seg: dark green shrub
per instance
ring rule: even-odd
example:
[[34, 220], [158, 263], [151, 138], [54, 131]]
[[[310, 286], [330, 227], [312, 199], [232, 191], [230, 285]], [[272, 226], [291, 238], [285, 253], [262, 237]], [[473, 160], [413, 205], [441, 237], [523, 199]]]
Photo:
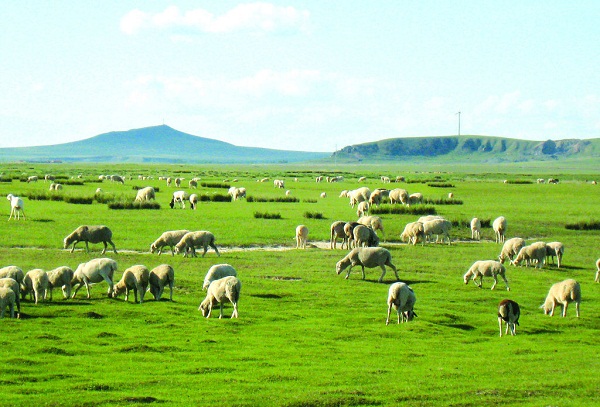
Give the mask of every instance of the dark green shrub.
[[230, 187], [230, 185], [229, 184], [221, 183], [212, 183], [202, 182], [201, 185], [202, 187], [211, 188], [218, 188], [229, 189]]
[[160, 205], [158, 202], [152, 201], [135, 202], [131, 201], [117, 201], [108, 203], [109, 209], [124, 209], [128, 210], [149, 209], [153, 209], [155, 210], [160, 209]]
[[567, 224], [566, 223], [565, 228], [571, 230], [600, 230], [600, 221], [592, 221], [588, 222], [582, 221], [577, 223], [571, 224]]
[[397, 205], [382, 205], [378, 207], [372, 207], [370, 211], [371, 214], [401, 214], [424, 215], [434, 215], [437, 213], [434, 207], [421, 205], [413, 206], [409, 207]]
[[65, 196], [64, 199], [65, 202], [73, 204], [92, 204], [94, 199], [93, 197], [85, 197], [69, 196]]
[[301, 201], [297, 198], [288, 196], [284, 197], [269, 198], [261, 197], [248, 196], [247, 199], [248, 202], [275, 202], [292, 203], [296, 203]]
[[435, 188], [453, 188], [456, 186], [450, 183], [441, 183], [431, 182], [433, 183], [428, 183], [427, 186]]
[[308, 211], [304, 213], [304, 217], [310, 219], [325, 219], [324, 215], [322, 213], [314, 212], [308, 212]]
[[273, 219], [281, 219], [281, 215], [278, 213], [266, 213], [254, 212], [254, 218]]
[[438, 199], [434, 199], [426, 198], [428, 199], [424, 199], [423, 203], [433, 205], [462, 205], [463, 201], [461, 200], [444, 198]]

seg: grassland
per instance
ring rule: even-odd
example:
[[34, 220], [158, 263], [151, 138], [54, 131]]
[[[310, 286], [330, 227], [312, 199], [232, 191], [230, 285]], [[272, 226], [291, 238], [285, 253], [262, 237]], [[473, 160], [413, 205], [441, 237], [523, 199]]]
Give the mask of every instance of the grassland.
[[[169, 262], [176, 272], [175, 302], [148, 300], [142, 305], [106, 298], [104, 283], [93, 287], [90, 301], [80, 292], [74, 300], [62, 300], [56, 289], [53, 302], [23, 304], [23, 319], [1, 320], [0, 405], [38, 406], [191, 405], [266, 406], [477, 406], [481, 405], [552, 406], [594, 406], [599, 368], [597, 332], [600, 327], [600, 285], [594, 283], [594, 262], [600, 255], [600, 231], [567, 229], [565, 225], [600, 220], [598, 205], [599, 188], [588, 181], [600, 178], [595, 167], [578, 169], [521, 164], [493, 167], [440, 167], [426, 173], [407, 166], [324, 167], [139, 165], [80, 165], [8, 164], [2, 167], [1, 197], [9, 193], [24, 195], [45, 192], [49, 184], [20, 182], [21, 176], [51, 173], [65, 180], [82, 173], [83, 185], [68, 185], [58, 194], [91, 198], [98, 187], [116, 196], [133, 201], [136, 185], [157, 187], [160, 210], [113, 210], [106, 204], [72, 204], [62, 200], [25, 200], [27, 221], [3, 222], [0, 244], [1, 266], [14, 264], [25, 270], [76, 265], [100, 255], [101, 245], [90, 245], [89, 255], [79, 248], [72, 254], [62, 248], [62, 239], [80, 224], [106, 224], [112, 229], [119, 254], [107, 253], [119, 263], [118, 278], [129, 265], [144, 264], [150, 268]], [[363, 282], [357, 269], [348, 280], [335, 274], [335, 264], [346, 252], [320, 248], [329, 237], [329, 225], [336, 220], [354, 220], [355, 212], [338, 193], [358, 187], [357, 177], [366, 175], [369, 188], [384, 187], [378, 177], [404, 175], [407, 182], [397, 185], [435, 200], [443, 200], [450, 190], [463, 205], [433, 205], [435, 211], [460, 225], [476, 216], [487, 221], [503, 214], [508, 220], [508, 235], [532, 241], [562, 241], [566, 246], [563, 269], [547, 264], [542, 270], [506, 266], [511, 292], [505, 291], [502, 282], [491, 292], [491, 280], [484, 280], [484, 289], [462, 284], [462, 276], [475, 260], [496, 258], [500, 250], [489, 228], [484, 229], [482, 242], [472, 242], [467, 227], [452, 228], [453, 245], [408, 246], [398, 241], [401, 230], [418, 215], [382, 215], [386, 233], [380, 244], [391, 251], [402, 280], [410, 284], [417, 294], [416, 319], [409, 324], [385, 326], [387, 288], [394, 278], [389, 272], [383, 284], [376, 283], [380, 272], [369, 269]], [[278, 199], [285, 192], [257, 179], [282, 177], [298, 202], [201, 202], [197, 210], [168, 208], [173, 188], [158, 180], [160, 175], [201, 177], [201, 181], [247, 187], [249, 196]], [[239, 320], [202, 318], [196, 307], [204, 296], [200, 286], [208, 267], [224, 261], [236, 267], [243, 285]], [[148, 245], [166, 229], [212, 230], [222, 255], [219, 259], [211, 249], [203, 259], [150, 255]], [[539, 308], [552, 282], [574, 277], [581, 283], [583, 296], [581, 319], [570, 309], [567, 318], [544, 316]], [[505, 297], [521, 303], [522, 314], [516, 337], [499, 338], [495, 307]], [[293, 233], [298, 224], [308, 225], [311, 249], [294, 250]], [[133, 177], [123, 185], [96, 181], [98, 175], [117, 173]], [[315, 175], [344, 175], [344, 183], [314, 183]], [[559, 177], [559, 185], [535, 184], [535, 178]], [[199, 188], [197, 194], [226, 194], [226, 188]], [[256, 212], [282, 215], [280, 219], [254, 218]], [[0, 206], [0, 216], [9, 217], [9, 202]], [[154, 176], [154, 180], [137, 180], [138, 175]], [[447, 188], [433, 187], [436, 183], [453, 185]], [[321, 213], [322, 219], [303, 215]]]

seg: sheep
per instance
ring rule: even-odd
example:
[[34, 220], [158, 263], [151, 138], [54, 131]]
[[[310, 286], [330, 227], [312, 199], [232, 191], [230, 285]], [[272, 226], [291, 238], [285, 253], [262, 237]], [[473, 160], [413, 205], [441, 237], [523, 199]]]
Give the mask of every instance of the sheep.
[[128, 296], [130, 291], [133, 290], [134, 294], [134, 302], [138, 303], [138, 291], [140, 295], [139, 303], [142, 304], [147, 289], [149, 284], [149, 269], [143, 265], [135, 265], [126, 269], [123, 273], [121, 280], [114, 285], [113, 290], [112, 297], [117, 298], [120, 294], [125, 293], [125, 301], [128, 302]]
[[327, 197], [327, 196], [326, 192], [321, 192], [320, 197], [321, 198], [323, 199]]
[[379, 243], [379, 239], [375, 232], [371, 228], [367, 226], [361, 225], [357, 225], [353, 230], [353, 235], [354, 247], [376, 247]]
[[[504, 281], [508, 292], [510, 289], [505, 275], [506, 269], [500, 262], [492, 260], [485, 260], [481, 261], [476, 261], [463, 276], [464, 283], [467, 285], [471, 277], [476, 286], [482, 289], [483, 276], [492, 276], [494, 279], [494, 283], [491, 288], [493, 291], [497, 283], [497, 276], [500, 275]], [[477, 280], [478, 276], [480, 280], [478, 285]]]
[[114, 273], [117, 269], [117, 262], [109, 258], [96, 258], [84, 263], [79, 264], [74, 273], [73, 278], [71, 281], [71, 286], [76, 288], [75, 289], [70, 298], [74, 298], [81, 287], [85, 285], [87, 292], [87, 298], [90, 299], [90, 284], [105, 281], [108, 285], [108, 296], [112, 298], [113, 288], [113, 279]]
[[338, 275], [348, 267], [348, 270], [345, 279], [348, 279], [353, 266], [361, 266], [362, 270], [362, 278], [365, 279], [365, 267], [369, 268], [373, 268], [378, 266], [382, 269], [382, 273], [378, 281], [381, 283], [386, 273], [386, 265], [393, 269], [397, 280], [399, 280], [397, 269], [392, 263], [392, 258], [391, 254], [387, 249], [380, 247], [359, 247], [351, 250], [346, 256], [336, 263], [336, 271]]
[[138, 190], [137, 193], [135, 200], [136, 202], [140, 202], [149, 201], [155, 199], [155, 191], [153, 187], [149, 186]]
[[14, 309], [16, 300], [16, 295], [14, 291], [9, 288], [5, 287], [0, 287], [0, 318], [4, 318], [4, 316], [7, 306], [9, 309], [11, 319], [15, 317], [14, 313]]
[[188, 198], [188, 194], [184, 191], [183, 190], [179, 190], [179, 191], [174, 192], [172, 196], [172, 199], [169, 204], [172, 209], [174, 208], [176, 203], [179, 203], [181, 208], [185, 210], [185, 202]]
[[101, 254], [105, 254], [109, 242], [112, 247], [115, 254], [117, 254], [116, 247], [112, 240], [112, 232], [106, 225], [81, 225], [64, 239], [64, 249], [66, 249], [72, 244], [71, 254], [73, 252], [77, 243], [81, 241], [85, 242], [86, 252], [89, 253], [89, 246], [88, 242], [94, 244], [102, 242], [104, 246], [104, 248]]
[[385, 236], [382, 219], [380, 217], [371, 215], [372, 216], [365, 216], [361, 217], [356, 221], [360, 224], [371, 227], [374, 231], [380, 230], [381, 231], [383, 236]]
[[24, 274], [22, 269], [16, 266], [5, 266], [7, 267], [0, 268], [0, 278], [11, 278], [15, 280], [20, 284], [22, 284], [24, 279]]
[[522, 247], [514, 260], [511, 261], [511, 264], [515, 266], [519, 265], [524, 260], [527, 267], [532, 264], [533, 261], [537, 261], [536, 262], [535, 268], [541, 268], [543, 264], [546, 257], [546, 244], [543, 242], [536, 242], [526, 246]]
[[180, 241], [175, 247], [175, 253], [184, 253], [185, 258], [189, 249], [191, 252], [191, 257], [197, 257], [195, 250], [195, 247], [199, 247], [202, 246], [204, 250], [202, 257], [204, 257], [208, 249], [208, 246], [212, 247], [218, 256], [220, 256], [218, 249], [215, 244], [215, 237], [211, 232], [207, 231], [192, 231], [194, 232], [189, 232], [182, 237]]
[[290, 196], [291, 194], [291, 190], [286, 190], [285, 193], [286, 196]]
[[233, 312], [231, 318], [238, 318], [238, 305], [241, 288], [241, 282], [236, 276], [227, 276], [211, 282], [207, 290], [207, 295], [198, 308], [204, 317], [209, 318], [211, 314], [213, 306], [218, 303], [220, 306], [219, 320], [223, 315], [223, 303], [227, 300], [233, 304]]
[[372, 207], [374, 205], [379, 206], [381, 203], [384, 197], [388, 197], [389, 195], [389, 190], [385, 189], [382, 189], [378, 188], [372, 192], [370, 197], [369, 199], [369, 203]]
[[246, 197], [246, 189], [243, 187], [237, 188], [239, 187], [230, 187], [228, 191], [228, 195], [231, 196], [232, 200], [233, 201]]
[[49, 300], [52, 300], [52, 296], [53, 288], [57, 287], [61, 287], [63, 294], [63, 298], [66, 299], [70, 298], [71, 292], [71, 282], [74, 275], [74, 271], [69, 267], [65, 266], [61, 266], [47, 272], [48, 278], [48, 288]]
[[342, 243], [341, 248], [343, 249], [345, 243], [348, 249], [348, 238], [344, 230], [344, 226], [347, 224], [343, 221], [336, 221], [331, 224], [330, 231], [330, 249], [336, 249], [337, 243], [337, 238], [342, 238]]
[[51, 183], [49, 187], [49, 190], [52, 191], [58, 191], [63, 189], [63, 185], [58, 183]]
[[112, 175], [111, 177], [111, 181], [114, 182], [118, 182], [122, 184], [124, 184], [125, 179], [124, 178], [124, 177], [117, 175]]
[[449, 221], [444, 219], [435, 219], [430, 221], [423, 223], [424, 232], [426, 239], [431, 240], [431, 235], [436, 233], [436, 243], [438, 243], [439, 235], [443, 235], [442, 240], [442, 244], [444, 240], [447, 237], [449, 246], [451, 243], [451, 239], [449, 233], [453, 224]]
[[95, 195], [100, 195], [104, 192], [101, 188], [97, 188], [95, 192]]
[[345, 197], [347, 198], [350, 196], [348, 195], [349, 191], [347, 190], [342, 190], [340, 193], [339, 198]]
[[315, 182], [318, 183], [322, 182], [323, 178], [323, 176], [318, 176], [316, 177], [315, 178]]
[[49, 181], [54, 181], [55, 179], [56, 178], [52, 175], [48, 174], [46, 174], [44, 178], [44, 182]]
[[576, 316], [580, 318], [581, 287], [579, 283], [573, 279], [568, 279], [561, 282], [556, 283], [552, 285], [546, 298], [544, 303], [541, 307], [546, 315], [553, 316], [556, 305], [560, 304], [562, 308], [562, 317], [565, 317], [567, 312], [568, 304], [575, 301], [576, 311]]
[[448, 192], [448, 199], [451, 199], [449, 200], [453, 199], [454, 195], [451, 191], [449, 194]]
[[407, 206], [418, 204], [422, 204], [424, 199], [422, 193], [414, 193], [409, 195]]
[[285, 187], [284, 180], [275, 179], [274, 182], [274, 187], [282, 189]]
[[481, 228], [481, 224], [480, 220], [476, 217], [475, 217], [471, 220], [470, 225], [472, 236], [471, 238], [474, 240], [480, 240], [481, 238], [481, 232], [480, 234]]
[[359, 203], [363, 201], [368, 201], [370, 197], [371, 193], [370, 189], [367, 187], [362, 187], [354, 190], [348, 191], [347, 195], [350, 201], [350, 204], [352, 208]]
[[388, 305], [388, 309], [386, 321], [386, 325], [389, 325], [392, 307], [397, 310], [398, 324], [402, 322], [413, 320], [417, 315], [414, 311], [414, 306], [416, 302], [416, 297], [414, 292], [410, 286], [403, 282], [395, 282], [389, 287], [387, 303]]
[[21, 301], [20, 294], [20, 286], [18, 282], [12, 278], [6, 277], [4, 278], [0, 278], [0, 287], [7, 288], [11, 289], [15, 295], [15, 304], [17, 308], [17, 317], [20, 317], [21, 310], [20, 301]]
[[405, 177], [403, 176], [398, 176], [395, 178], [395, 182], [405, 182]]
[[407, 242], [416, 245], [420, 237], [423, 245], [424, 244], [425, 238], [423, 223], [419, 222], [411, 222], [406, 225], [403, 231], [400, 236], [402, 241], [409, 241]]
[[512, 336], [516, 336], [516, 325], [519, 325], [520, 309], [519, 305], [514, 301], [507, 299], [505, 299], [499, 302], [498, 310], [499, 336], [502, 337], [502, 326], [503, 320], [506, 324], [506, 328], [505, 335], [508, 334], [509, 328]]
[[357, 223], [359, 222], [347, 222], [344, 226], [344, 232], [346, 236], [347, 242], [347, 248], [349, 248], [353, 246], [354, 240], [354, 233], [353, 235], [354, 228], [361, 224]]
[[369, 209], [369, 205], [367, 201], [361, 201], [357, 206], [357, 215], [359, 218], [363, 216], [368, 216]]
[[389, 192], [388, 198], [389, 198], [391, 204], [395, 204], [400, 203], [407, 205], [409, 201], [409, 197], [408, 192], [404, 189], [399, 188], [395, 188]]
[[507, 226], [507, 222], [505, 218], [506, 217], [501, 216], [497, 218], [496, 218], [493, 223], [493, 231], [494, 229], [496, 239], [496, 243], [504, 243], [505, 241], [505, 237]]
[[300, 248], [305, 249], [306, 247], [308, 234], [309, 232], [308, 227], [304, 225], [298, 225], [295, 231], [296, 247], [296, 249]]
[[191, 194], [189, 197], [190, 207], [193, 211], [194, 210], [197, 208], [198, 199], [198, 195], [196, 194]]
[[193, 179], [191, 179], [188, 183], [189, 188], [192, 189], [197, 189], [197, 185], [198, 185], [197, 181]]
[[48, 275], [44, 270], [40, 269], [32, 269], [25, 274], [23, 282], [21, 285], [21, 294], [24, 299], [28, 293], [31, 301], [32, 298], [37, 305], [40, 300], [45, 300], [48, 287]]
[[517, 256], [521, 248], [525, 246], [525, 240], [519, 237], [515, 237], [505, 241], [503, 247], [499, 256], [498, 255], [499, 261], [503, 264], [507, 258], [511, 262], [515, 256]]
[[181, 183], [184, 179], [185, 178], [178, 177], [173, 181], [175, 181], [175, 185], [177, 188], [181, 187]]
[[27, 183], [33, 182], [37, 182], [38, 180], [38, 176], [29, 176], [27, 179]]
[[24, 204], [23, 199], [19, 197], [12, 194], [7, 194], [7, 200], [10, 201], [11, 209], [10, 215], [8, 219], [10, 221], [13, 216], [16, 220], [20, 220], [21, 214], [25, 220], [24, 208]]
[[444, 217], [437, 215], [427, 215], [419, 218], [417, 221], [423, 223], [428, 222], [434, 220], [441, 219], [445, 219]]
[[237, 277], [237, 273], [233, 266], [229, 264], [224, 263], [222, 264], [217, 264], [210, 267], [205, 276], [202, 289], [207, 290], [209, 286], [213, 281], [221, 279], [228, 276], [232, 276]]
[[162, 264], [152, 269], [149, 273], [149, 290], [153, 296], [156, 301], [160, 300], [162, 296], [165, 286], [168, 285], [170, 290], [170, 294], [169, 298], [173, 302], [174, 277], [174, 268], [167, 264]]
[[358, 178], [358, 182], [360, 183], [366, 181], [367, 179], [368, 178], [364, 176], [360, 176], [362, 177]]
[[557, 268], [560, 268], [562, 260], [564, 253], [564, 245], [560, 242], [551, 242], [546, 244], [546, 261], [548, 264], [548, 259], [552, 257], [553, 263], [555, 255], [557, 260]]
[[167, 186], [170, 187], [173, 181], [174, 180], [170, 177], [167, 177], [166, 182]]
[[596, 265], [597, 271], [595, 277], [595, 282], [600, 282], [600, 258], [596, 261]]
[[163, 247], [170, 246], [172, 253], [172, 257], [175, 253], [174, 247], [180, 242], [182, 237], [190, 231], [188, 230], [174, 230], [172, 231], [167, 231], [163, 233], [151, 244], [150, 249], [151, 254], [157, 251], [159, 256], [162, 252]]

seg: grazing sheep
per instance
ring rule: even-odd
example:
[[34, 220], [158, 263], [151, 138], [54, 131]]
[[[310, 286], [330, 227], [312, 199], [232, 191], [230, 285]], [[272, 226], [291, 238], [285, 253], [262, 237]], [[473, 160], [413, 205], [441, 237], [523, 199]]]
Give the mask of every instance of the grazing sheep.
[[385, 236], [382, 219], [380, 217], [371, 215], [372, 216], [365, 216], [361, 217], [356, 221], [360, 224], [371, 227], [374, 231], [380, 230], [381, 231], [383, 236]]
[[[505, 276], [506, 269], [500, 262], [492, 260], [484, 260], [482, 261], [476, 261], [463, 276], [464, 283], [468, 284], [470, 277], [474, 281], [475, 285], [482, 289], [483, 276], [492, 276], [494, 279], [494, 283], [491, 288], [492, 291], [497, 284], [497, 276], [500, 275], [504, 281], [508, 292], [510, 288], [507, 280]], [[479, 277], [479, 283], [475, 280]]]
[[472, 234], [472, 239], [475, 240], [480, 240], [481, 238], [481, 232], [480, 234], [481, 228], [481, 223], [479, 219], [475, 217], [471, 220], [470, 225], [471, 230]]
[[284, 180], [275, 179], [274, 182], [274, 187], [278, 188], [283, 189], [285, 184], [284, 185]]
[[361, 176], [358, 180], [359, 183], [363, 182], [367, 180], [367, 177], [363, 176]]
[[230, 187], [228, 191], [228, 195], [231, 196], [233, 202], [234, 201], [246, 197], [246, 188], [242, 187]]
[[191, 209], [194, 210], [197, 208], [198, 199], [198, 195], [196, 194], [191, 194], [189, 198], [190, 206]]
[[388, 197], [389, 195], [389, 190], [385, 189], [378, 188], [372, 192], [370, 197], [369, 199], [369, 203], [372, 207], [374, 205], [378, 207], [381, 203], [384, 197]]
[[448, 199], [453, 199], [454, 195], [451, 191], [449, 194], [448, 192]]
[[517, 256], [521, 248], [525, 246], [525, 240], [519, 237], [515, 237], [505, 241], [503, 247], [499, 256], [499, 260], [502, 264], [508, 259], [510, 263], [516, 255]]
[[19, 197], [12, 194], [7, 194], [7, 200], [10, 201], [11, 211], [8, 220], [14, 217], [16, 220], [20, 220], [21, 214], [23, 217], [25, 220], [24, 208], [24, 204], [23, 199]]
[[18, 282], [12, 278], [7, 277], [5, 278], [0, 278], [0, 287], [7, 288], [11, 289], [14, 292], [15, 296], [15, 302], [17, 309], [17, 317], [21, 316], [20, 315], [21, 310], [20, 303], [21, 300], [20, 295], [20, 286]]
[[414, 194], [410, 194], [408, 200], [408, 205], [421, 204], [423, 203], [423, 200], [424, 198], [422, 193], [412, 193]]
[[112, 297], [117, 298], [120, 294], [125, 293], [125, 300], [127, 303], [130, 290], [134, 290], [134, 302], [138, 303], [138, 291], [140, 295], [139, 304], [143, 303], [144, 296], [149, 284], [149, 269], [143, 265], [135, 265], [126, 269], [123, 274], [121, 280], [114, 285], [113, 290]]
[[359, 218], [364, 216], [368, 216], [369, 212], [369, 205], [367, 201], [361, 201], [357, 206], [357, 215]]
[[388, 197], [391, 204], [395, 204], [400, 203], [406, 205], [410, 204], [409, 203], [409, 197], [408, 192], [404, 189], [400, 188], [396, 188], [392, 190], [389, 193]]
[[49, 300], [52, 300], [52, 296], [53, 288], [57, 287], [61, 287], [63, 294], [63, 298], [66, 299], [70, 298], [71, 292], [71, 282], [74, 275], [74, 271], [69, 267], [65, 266], [61, 266], [47, 272], [48, 278], [48, 288]]
[[354, 233], [353, 235], [354, 228], [361, 224], [357, 223], [359, 222], [347, 222], [344, 226], [344, 232], [346, 236], [347, 242], [347, 248], [349, 248], [353, 247], [354, 241]]
[[442, 237], [442, 244], [447, 237], [448, 241], [448, 244], [451, 245], [451, 239], [449, 233], [452, 227], [452, 223], [450, 221], [443, 219], [436, 219], [423, 223], [424, 234], [427, 240], [431, 240], [431, 236], [436, 233], [436, 243], [438, 243], [440, 234]]
[[125, 179], [124, 178], [124, 177], [117, 175], [112, 175], [111, 177], [111, 181], [114, 182], [118, 182], [122, 184], [124, 184]]
[[326, 198], [327, 196], [326, 192], [322, 192], [320, 195], [320, 198]]
[[367, 226], [361, 225], [357, 225], [353, 230], [353, 235], [354, 247], [375, 247], [379, 245], [379, 239], [375, 232], [371, 228]]
[[417, 316], [413, 309], [416, 302], [416, 297], [414, 292], [410, 286], [403, 282], [395, 282], [389, 287], [387, 303], [388, 305], [388, 309], [386, 321], [386, 325], [389, 325], [391, 312], [392, 308], [396, 309], [398, 318], [398, 323], [411, 321]]
[[595, 277], [595, 282], [600, 282], [600, 258], [596, 261], [596, 265], [597, 271]]
[[192, 189], [197, 189], [197, 185], [198, 185], [197, 181], [193, 179], [191, 179], [188, 183], [189, 188]]
[[21, 294], [24, 300], [27, 294], [29, 294], [29, 298], [34, 300], [36, 305], [41, 300], [45, 300], [48, 287], [48, 275], [44, 270], [40, 269], [34, 269], [27, 272], [24, 277], [23, 283], [20, 288], [21, 288]]
[[153, 187], [149, 186], [138, 190], [137, 193], [135, 200], [136, 202], [140, 202], [149, 201], [155, 199], [155, 191]]
[[497, 218], [496, 218], [493, 223], [493, 229], [495, 233], [496, 241], [496, 243], [504, 243], [505, 241], [505, 236], [507, 228], [507, 222], [505, 218], [506, 217], [501, 216]]
[[315, 182], [318, 183], [322, 182], [323, 178], [323, 176], [318, 176], [316, 177], [315, 178]]
[[49, 181], [53, 181], [55, 180], [55, 176], [48, 174], [46, 174], [44, 178], [44, 182]]
[[95, 195], [100, 195], [104, 192], [101, 188], [97, 188], [95, 192]]
[[49, 190], [52, 191], [58, 191], [63, 189], [63, 185], [58, 183], [51, 183], [49, 187]]
[[349, 191], [347, 190], [342, 190], [340, 193], [339, 198], [345, 197], [349, 197], [348, 195]]
[[0, 287], [0, 318], [4, 318], [4, 316], [7, 306], [10, 313], [10, 318], [15, 318], [14, 311], [16, 299], [16, 293], [9, 288], [5, 287]]
[[33, 182], [37, 182], [38, 180], [38, 176], [29, 176], [27, 179], [27, 183]]
[[560, 268], [562, 260], [564, 253], [564, 245], [560, 242], [551, 242], [546, 244], [546, 261], [548, 264], [548, 259], [551, 258], [554, 264], [554, 258], [556, 255], [557, 263], [557, 268]]
[[420, 238], [424, 245], [425, 237], [424, 228], [423, 223], [419, 222], [411, 222], [406, 225], [403, 231], [400, 236], [402, 241], [408, 241], [408, 243], [412, 243], [415, 246]]
[[104, 248], [101, 254], [105, 254], [109, 242], [112, 247], [115, 254], [117, 254], [116, 247], [112, 240], [112, 231], [107, 226], [101, 225], [81, 225], [64, 239], [64, 249], [66, 249], [72, 244], [71, 254], [73, 252], [77, 243], [82, 241], [85, 242], [86, 252], [89, 253], [89, 242], [94, 244], [102, 242], [104, 246]]
[[445, 219], [444, 217], [437, 215], [427, 215], [419, 218], [417, 221], [423, 223], [428, 222], [434, 220], [441, 219]]
[[241, 281], [234, 276], [227, 276], [220, 279], [212, 281], [208, 287], [206, 297], [200, 304], [199, 309], [204, 317], [209, 318], [214, 305], [219, 304], [220, 306], [219, 320], [223, 315], [223, 304], [226, 300], [232, 303], [233, 307], [233, 312], [231, 318], [238, 318], [238, 305], [241, 288]]
[[170, 294], [169, 298], [173, 302], [174, 277], [174, 269], [170, 265], [162, 264], [152, 269], [149, 273], [149, 290], [153, 296], [156, 301], [160, 300], [162, 296], [165, 286], [168, 285], [170, 290]]
[[380, 179], [382, 183], [390, 183], [391, 181], [389, 177], [385, 176], [381, 176]]
[[336, 271], [338, 275], [348, 267], [348, 270], [345, 278], [348, 279], [353, 266], [361, 266], [363, 279], [365, 279], [365, 267], [370, 268], [379, 267], [382, 269], [382, 273], [378, 281], [381, 283], [386, 273], [386, 265], [393, 269], [397, 280], [399, 280], [397, 269], [392, 263], [391, 253], [387, 249], [380, 247], [359, 247], [351, 250], [344, 258], [337, 262], [336, 267]]
[[342, 239], [342, 243], [341, 248], [343, 249], [345, 243], [348, 249], [348, 238], [344, 230], [344, 227], [347, 223], [343, 221], [336, 221], [331, 224], [330, 231], [330, 249], [336, 249], [337, 241], [338, 237]]
[[74, 298], [81, 287], [85, 285], [87, 292], [87, 298], [90, 299], [90, 285], [93, 283], [98, 283], [104, 281], [108, 284], [108, 296], [112, 298], [113, 286], [113, 277], [114, 273], [117, 269], [117, 262], [108, 258], [96, 258], [84, 263], [79, 264], [76, 270], [75, 270], [71, 284], [75, 289], [71, 297]]
[[309, 232], [307, 226], [303, 225], [298, 225], [295, 231], [296, 247], [296, 248], [300, 248], [305, 249], [306, 247], [308, 234]]
[[188, 194], [184, 191], [180, 190], [180, 191], [173, 192], [172, 199], [169, 204], [172, 209], [174, 208], [176, 203], [179, 203], [181, 208], [185, 210], [185, 202], [188, 198]]
[[292, 195], [291, 194], [291, 190], [287, 190], [286, 192], [285, 190], [285, 195], [288, 196]]
[[172, 231], [167, 231], [161, 234], [162, 235], [152, 243], [150, 247], [150, 252], [153, 253], [158, 250], [158, 255], [160, 255], [164, 246], [170, 246], [173, 257], [175, 253], [174, 248], [180, 241], [182, 237], [190, 231], [188, 230], [176, 230]]
[[405, 182], [405, 177], [403, 176], [398, 176], [395, 178], [395, 182]]
[[24, 278], [24, 274], [22, 269], [16, 266], [5, 266], [7, 267], [0, 268], [0, 278], [11, 278], [15, 280], [19, 283], [19, 285], [23, 283]]
[[233, 276], [237, 277], [237, 273], [233, 266], [229, 264], [223, 263], [225, 264], [217, 264], [210, 267], [205, 276], [203, 284], [203, 290], [207, 290], [209, 286], [213, 281], [221, 279], [228, 276]]
[[511, 264], [515, 266], [519, 265], [523, 261], [525, 261], [525, 266], [528, 267], [535, 261], [536, 263], [535, 268], [542, 268], [544, 262], [546, 257], [546, 244], [543, 242], [536, 242], [526, 246], [522, 247], [514, 260], [511, 261]]
[[173, 181], [174, 180], [170, 177], [167, 177], [166, 182], [167, 186], [170, 187]]
[[354, 206], [361, 202], [369, 200], [371, 193], [370, 189], [367, 187], [362, 187], [357, 189], [353, 190], [347, 192], [347, 197], [349, 198], [351, 207], [354, 208]]
[[519, 325], [520, 309], [519, 305], [514, 301], [507, 299], [505, 299], [499, 302], [498, 309], [499, 336], [502, 337], [502, 326], [503, 320], [506, 324], [506, 328], [505, 335], [508, 334], [509, 328], [512, 336], [516, 336], [516, 325]]
[[562, 317], [565, 317], [567, 312], [568, 304], [575, 301], [576, 311], [576, 316], [579, 317], [580, 315], [581, 290], [580, 285], [575, 279], [568, 279], [552, 285], [543, 305], [541, 307], [546, 315], [553, 316], [556, 305], [560, 304], [562, 308]]
[[178, 189], [181, 185], [181, 182], [185, 179], [183, 178], [177, 177], [179, 178], [175, 178], [175, 185]]
[[180, 241], [175, 247], [175, 253], [184, 253], [184, 257], [187, 257], [188, 249], [191, 253], [191, 257], [197, 257], [195, 247], [203, 247], [204, 250], [202, 256], [203, 258], [208, 250], [208, 246], [212, 247], [218, 256], [220, 256], [218, 249], [215, 244], [215, 237], [210, 231], [194, 231], [193, 232], [189, 232], [182, 237]]

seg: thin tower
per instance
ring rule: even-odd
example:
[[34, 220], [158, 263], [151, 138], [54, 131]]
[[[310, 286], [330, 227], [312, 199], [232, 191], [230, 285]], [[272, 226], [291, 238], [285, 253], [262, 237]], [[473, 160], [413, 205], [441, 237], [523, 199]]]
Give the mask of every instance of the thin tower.
[[458, 136], [460, 136], [460, 129], [461, 123], [460, 121], [461, 113], [460, 111], [455, 114], [458, 115]]

